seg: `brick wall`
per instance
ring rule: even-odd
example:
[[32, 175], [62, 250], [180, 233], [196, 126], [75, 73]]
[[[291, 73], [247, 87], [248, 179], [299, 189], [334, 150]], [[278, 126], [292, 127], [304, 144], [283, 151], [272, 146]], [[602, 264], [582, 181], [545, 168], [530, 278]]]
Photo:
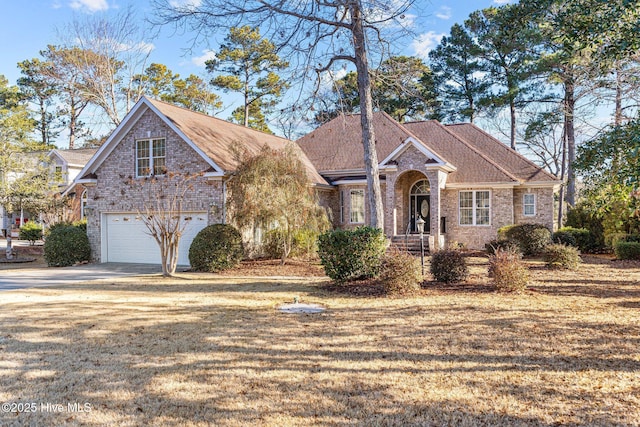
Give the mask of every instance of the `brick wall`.
[[[88, 188], [88, 204], [93, 210], [88, 220], [87, 229], [94, 260], [100, 260], [101, 256], [100, 240], [101, 236], [101, 215], [105, 213], [134, 212], [142, 207], [144, 187], [132, 186], [130, 180], [141, 180], [145, 178], [135, 178], [135, 141], [139, 139], [158, 138], [166, 138], [166, 165], [168, 171], [184, 173], [189, 172], [203, 172], [210, 169], [210, 165], [206, 162], [157, 116], [150, 111], [146, 111], [133, 127], [122, 139], [96, 171], [98, 185]], [[223, 192], [222, 181], [198, 177], [192, 183], [193, 189], [188, 191], [183, 201], [183, 211], [203, 211], [208, 213], [209, 224], [222, 222], [223, 208]]]

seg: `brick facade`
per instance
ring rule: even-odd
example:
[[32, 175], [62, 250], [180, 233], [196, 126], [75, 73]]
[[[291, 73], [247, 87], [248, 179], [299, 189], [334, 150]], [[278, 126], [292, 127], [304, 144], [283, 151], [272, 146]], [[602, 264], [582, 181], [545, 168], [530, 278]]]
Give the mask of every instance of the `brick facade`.
[[[131, 186], [130, 180], [141, 180], [145, 178], [135, 178], [136, 172], [135, 165], [136, 139], [164, 138], [166, 142], [166, 166], [168, 171], [184, 173], [188, 172], [197, 173], [209, 170], [211, 166], [200, 156], [159, 117], [148, 109], [126, 134], [96, 171], [97, 184], [88, 188], [88, 206], [91, 212], [88, 216], [87, 231], [94, 259], [99, 261], [101, 257], [101, 220], [104, 214], [111, 213], [134, 212], [141, 207], [140, 201], [143, 197], [140, 186]], [[223, 201], [223, 180], [206, 178], [201, 176], [192, 181], [193, 189], [186, 194], [182, 208], [184, 212], [208, 212], [208, 224], [222, 223], [224, 210]]]

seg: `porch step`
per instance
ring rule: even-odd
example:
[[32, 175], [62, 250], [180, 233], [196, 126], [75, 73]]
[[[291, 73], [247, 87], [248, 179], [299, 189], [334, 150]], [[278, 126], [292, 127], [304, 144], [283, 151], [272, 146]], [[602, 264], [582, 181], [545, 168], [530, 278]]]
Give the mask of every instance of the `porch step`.
[[[395, 249], [404, 252], [408, 252], [415, 255], [420, 255], [421, 249], [420, 236], [411, 234], [406, 236], [404, 235], [397, 235], [392, 237], [391, 242], [389, 249]], [[428, 241], [428, 237], [424, 235], [424, 248], [425, 254], [429, 252]]]

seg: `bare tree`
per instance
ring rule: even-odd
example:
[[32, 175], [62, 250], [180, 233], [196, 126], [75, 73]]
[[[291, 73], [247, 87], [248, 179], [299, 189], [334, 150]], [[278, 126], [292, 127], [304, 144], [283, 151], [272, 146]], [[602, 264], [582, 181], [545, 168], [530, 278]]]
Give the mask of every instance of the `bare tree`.
[[77, 68], [85, 83], [83, 95], [85, 100], [96, 106], [105, 113], [112, 125], [117, 126], [142, 93], [140, 86], [135, 84], [135, 77], [145, 70], [153, 46], [144, 40], [144, 35], [137, 24], [139, 20], [130, 6], [111, 18], [94, 16], [81, 20], [74, 20], [64, 29], [63, 36], [64, 44], [72, 48], [78, 49]]
[[306, 0], [295, 1], [277, 0], [213, 0], [184, 3], [180, 6], [170, 0], [153, 0], [153, 4], [157, 13], [157, 25], [172, 24], [191, 32], [195, 40], [202, 40], [217, 30], [245, 25], [260, 29], [293, 65], [294, 75], [303, 81], [311, 76], [319, 88], [322, 73], [333, 70], [338, 61], [350, 63], [356, 68], [360, 103], [362, 138], [370, 210], [369, 225], [378, 228], [383, 228], [383, 212], [373, 120], [373, 108], [369, 67], [372, 51], [388, 52], [389, 41], [398, 39], [397, 32], [406, 30], [403, 21], [414, 0], [383, 1], [341, 0], [330, 1]]
[[160, 249], [163, 277], [169, 277], [174, 274], [177, 266], [179, 253], [179, 243], [187, 223], [183, 217], [182, 202], [187, 192], [193, 191], [192, 181], [203, 174], [183, 173], [168, 172], [159, 176], [152, 175], [143, 179], [129, 179], [129, 185], [137, 190], [131, 193], [136, 195], [133, 207], [137, 212], [147, 229], [147, 233], [154, 238]]

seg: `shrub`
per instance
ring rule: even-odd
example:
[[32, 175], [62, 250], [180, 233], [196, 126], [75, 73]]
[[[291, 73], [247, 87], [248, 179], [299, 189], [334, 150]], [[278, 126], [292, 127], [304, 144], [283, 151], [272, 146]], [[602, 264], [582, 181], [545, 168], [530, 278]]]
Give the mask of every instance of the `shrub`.
[[578, 249], [572, 246], [569, 246], [559, 243], [548, 245], [543, 255], [543, 258], [548, 268], [561, 269], [576, 269], [581, 262]]
[[[306, 229], [302, 229], [295, 232], [291, 249], [290, 256], [299, 257], [305, 257], [309, 258], [317, 255], [317, 250], [318, 232]], [[283, 257], [285, 233], [278, 229], [274, 229], [265, 233], [262, 250], [265, 256], [275, 259], [280, 259]]]
[[621, 241], [628, 242], [633, 242], [640, 243], [640, 234], [629, 234], [622, 238]]
[[42, 226], [34, 222], [28, 222], [19, 229], [19, 240], [27, 240], [31, 243], [29, 244], [33, 246], [36, 241], [42, 239], [43, 234], [43, 230]]
[[515, 242], [518, 246], [523, 255], [536, 255], [542, 253], [551, 240], [551, 234], [548, 228], [541, 224], [517, 224], [519, 225], [510, 226], [504, 233], [505, 239]]
[[587, 229], [583, 228], [563, 227], [554, 233], [551, 240], [554, 242], [576, 247], [582, 252], [586, 253], [598, 250], [598, 245], [592, 233]]
[[436, 281], [447, 283], [455, 283], [463, 281], [468, 277], [468, 267], [465, 259], [460, 251], [449, 249], [438, 251], [432, 254], [431, 259], [430, 271]]
[[621, 241], [616, 244], [614, 249], [616, 257], [621, 260], [640, 260], [640, 242], [629, 242]]
[[519, 251], [506, 249], [498, 249], [489, 259], [489, 265], [488, 274], [493, 280], [494, 285], [498, 291], [521, 291], [525, 289], [528, 283], [529, 277], [529, 272], [526, 266], [522, 263], [521, 259], [522, 255]]
[[376, 277], [379, 273], [382, 257], [387, 246], [387, 242], [382, 230], [365, 226], [350, 230], [334, 230], [326, 232], [319, 236], [318, 245], [318, 252], [326, 274], [332, 279], [339, 282], [361, 278]]
[[241, 235], [233, 226], [226, 224], [214, 224], [206, 227], [199, 232], [193, 240], [189, 249], [189, 260], [193, 269], [197, 271], [214, 272], [234, 267], [243, 259], [244, 252]]
[[49, 234], [44, 245], [44, 258], [49, 266], [60, 267], [72, 265], [76, 263], [90, 260], [91, 252], [89, 241], [86, 233], [79, 227], [67, 225], [65, 226], [58, 226], [50, 230]]
[[410, 294], [420, 289], [420, 285], [423, 280], [421, 266], [417, 258], [405, 252], [393, 251], [386, 254], [383, 258], [380, 273], [380, 279], [387, 294]]
[[588, 249], [579, 247], [582, 252], [596, 252], [605, 248], [604, 233], [604, 227], [600, 218], [583, 203], [578, 203], [575, 207], [568, 209], [565, 223], [565, 227], [580, 228], [589, 230], [591, 239]]
[[269, 258], [276, 259], [281, 259], [284, 254], [284, 249], [283, 245], [285, 237], [285, 234], [279, 229], [272, 229], [265, 233], [262, 247], [264, 255]]
[[519, 246], [514, 242], [508, 240], [500, 239], [496, 239], [498, 240], [493, 240], [486, 244], [485, 245], [485, 249], [489, 255], [494, 255], [497, 249], [511, 250], [520, 251]]

